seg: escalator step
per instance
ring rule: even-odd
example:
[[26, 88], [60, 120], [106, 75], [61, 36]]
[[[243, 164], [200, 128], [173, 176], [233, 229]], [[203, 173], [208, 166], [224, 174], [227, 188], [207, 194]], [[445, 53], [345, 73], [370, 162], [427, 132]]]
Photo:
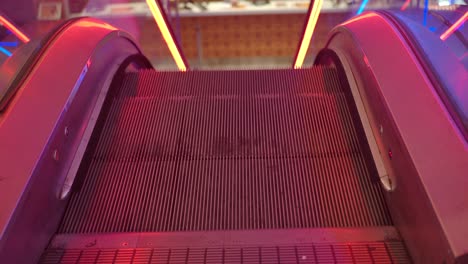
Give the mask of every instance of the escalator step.
[[317, 94], [342, 92], [338, 82], [336, 70], [325, 67], [317, 66], [311, 69], [289, 70], [261, 70], [239, 71], [221, 71], [217, 72], [205, 71], [195, 71], [182, 73], [178, 72], [158, 72], [151, 70], [144, 70], [137, 73], [128, 73], [122, 88], [118, 95], [122, 97], [167, 97], [176, 96], [180, 97], [189, 96], [210, 96], [231, 95], [242, 96], [280, 94]]
[[106, 135], [100, 138], [99, 147], [94, 154], [95, 158], [101, 160], [168, 160], [191, 159], [258, 158], [281, 157], [285, 158], [326, 157], [359, 154], [360, 150], [357, 136], [351, 123], [351, 119], [347, 109], [338, 107], [347, 104], [343, 94], [336, 95], [271, 97], [258, 97], [242, 98], [238, 97], [216, 98], [138, 98], [115, 100], [105, 127]]
[[160, 73], [151, 71], [129, 74], [125, 80], [120, 94], [114, 100], [80, 191], [73, 193], [58, 233], [149, 232], [219, 230], [381, 226], [392, 224], [380, 186], [373, 179], [364, 157], [366, 148], [362, 146], [344, 94], [339, 84], [336, 71], [328, 68], [314, 68], [310, 70], [276, 70], [252, 72], [231, 71], [221, 72]]

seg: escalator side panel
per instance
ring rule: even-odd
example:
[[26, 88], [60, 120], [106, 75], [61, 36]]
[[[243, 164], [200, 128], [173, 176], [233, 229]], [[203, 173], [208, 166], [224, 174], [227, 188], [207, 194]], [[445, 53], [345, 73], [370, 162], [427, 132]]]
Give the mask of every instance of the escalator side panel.
[[[118, 34], [113, 27], [103, 27], [103, 23], [84, 17], [67, 26], [49, 46], [43, 47], [43, 56], [39, 63], [33, 65], [28, 77], [0, 117], [0, 192], [1, 196], [0, 213], [0, 263], [29, 263], [37, 261], [57, 227], [66, 205], [66, 200], [60, 199], [62, 187], [80, 144], [91, 115], [105, 83], [111, 79], [117, 67], [109, 67], [109, 65], [117, 65], [126, 57], [139, 51], [124, 34]], [[75, 41], [81, 37], [86, 38], [88, 43], [85, 47]], [[97, 27], [92, 33], [82, 31], [84, 23], [88, 28]], [[94, 60], [96, 55], [100, 59], [91, 64], [86, 64], [90, 59]], [[65, 67], [51, 68], [51, 65], [69, 65]], [[78, 50], [72, 54], [68, 53], [70, 48]]]
[[[333, 31], [327, 47], [337, 53], [343, 61], [348, 61], [352, 69], [350, 78], [355, 80], [372, 128], [385, 168], [393, 182], [394, 190], [385, 194], [396, 226], [401, 233], [415, 262], [420, 263], [444, 262], [451, 263], [462, 259], [468, 250], [466, 222], [468, 218], [467, 211], [462, 209], [467, 207], [468, 201], [466, 193], [468, 164], [468, 149], [463, 137], [447, 111], [418, 60], [405, 39], [393, 22], [378, 14], [371, 12], [340, 26]], [[382, 48], [375, 43], [375, 32], [380, 32], [379, 40], [386, 44], [386, 52], [382, 52]]]

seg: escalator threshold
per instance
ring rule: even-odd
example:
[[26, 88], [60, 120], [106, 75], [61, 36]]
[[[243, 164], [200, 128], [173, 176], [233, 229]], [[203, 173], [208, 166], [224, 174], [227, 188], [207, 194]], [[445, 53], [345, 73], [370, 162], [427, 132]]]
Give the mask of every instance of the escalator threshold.
[[411, 263], [404, 246], [395, 228], [388, 226], [383, 227], [357, 228], [327, 228], [307, 229], [223, 231], [197, 232], [139, 233], [83, 234], [71, 234], [57, 235], [53, 240], [41, 259], [41, 264], [76, 263], [173, 263], [214, 263], [218, 264], [231, 263]]

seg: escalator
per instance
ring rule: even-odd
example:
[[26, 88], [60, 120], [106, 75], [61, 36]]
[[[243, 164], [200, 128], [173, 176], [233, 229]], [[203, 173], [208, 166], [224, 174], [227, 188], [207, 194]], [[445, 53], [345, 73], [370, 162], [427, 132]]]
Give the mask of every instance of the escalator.
[[[313, 66], [307, 68], [258, 70], [187, 70], [164, 72], [155, 70], [130, 35], [99, 20], [88, 18], [70, 19], [42, 40], [28, 42], [0, 67], [0, 195], [0, 263], [387, 263], [464, 263], [468, 262], [466, 174], [468, 170], [468, 150], [461, 129], [466, 116], [453, 114], [436, 89], [446, 87], [431, 74], [411, 38], [390, 13], [370, 12], [344, 23], [333, 30], [325, 47], [317, 54]], [[450, 64], [454, 73], [452, 91], [463, 93], [463, 70], [456, 58]], [[373, 37], [376, 31], [387, 46], [384, 53]], [[448, 53], [439, 42], [440, 54]], [[459, 102], [468, 97], [454, 96]], [[76, 39], [86, 39], [85, 45]]]
[[[81, 168], [83, 180], [71, 196], [69, 204], [53, 242], [43, 255], [41, 263], [96, 263], [128, 261], [135, 263], [247, 263], [327, 263], [331, 261], [357, 263], [409, 263], [405, 248], [394, 227], [374, 168], [368, 165], [369, 151], [359, 123], [355, 123], [356, 111], [334, 68], [317, 66], [310, 69], [296, 70], [158, 72], [151, 70], [127, 73], [114, 88], [102, 126], [93, 136], [91, 156], [86, 168]], [[160, 244], [149, 251], [147, 245], [128, 245], [128, 233], [136, 233], [157, 240], [162, 233], [173, 239], [171, 248]], [[121, 245], [112, 249], [97, 250], [93, 247], [67, 248], [69, 244], [89, 242], [99, 244], [110, 238]], [[211, 242], [201, 248], [200, 244], [182, 240], [184, 234], [189, 237], [194, 233]], [[301, 237], [313, 231], [318, 233], [303, 241]], [[327, 241], [329, 236], [341, 238], [337, 242]], [[239, 237], [236, 241], [228, 236]]]

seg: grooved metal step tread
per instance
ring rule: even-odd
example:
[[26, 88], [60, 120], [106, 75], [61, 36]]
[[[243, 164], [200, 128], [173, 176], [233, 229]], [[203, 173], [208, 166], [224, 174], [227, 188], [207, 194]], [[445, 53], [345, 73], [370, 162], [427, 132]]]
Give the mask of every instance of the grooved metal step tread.
[[125, 79], [119, 95], [115, 97], [106, 120], [81, 189], [73, 193], [58, 233], [147, 232], [259, 229], [285, 229], [298, 228], [383, 226], [392, 224], [379, 183], [375, 181], [364, 154], [367, 149], [360, 143], [357, 125], [353, 123], [352, 110], [348, 104], [335, 70], [326, 68], [313, 68], [312, 70], [226, 71], [175, 73], [161, 73], [150, 71], [129, 74]]
[[130, 73], [126, 76], [123, 86], [118, 95], [124, 97], [136, 97], [207, 96], [232, 95], [239, 95], [248, 96], [253, 95], [319, 93], [330, 93], [341, 92], [337, 75], [336, 70], [325, 67], [317, 66], [310, 69], [286, 70], [256, 70], [244, 71], [240, 70], [222, 71], [191, 71], [183, 73], [177, 72], [158, 72], [151, 70], [144, 70], [137, 73]]
[[[186, 98], [182, 99], [140, 98], [115, 100], [105, 126], [106, 136], [101, 138], [95, 157], [104, 160], [152, 160], [244, 158], [295, 157], [327, 157], [353, 155], [359, 155], [360, 150], [358, 140], [352, 124], [349, 112], [344, 106], [346, 103], [344, 95], [313, 96], [305, 96], [269, 98], [260, 97], [246, 98]], [[352, 133], [342, 133], [350, 129]], [[337, 146], [336, 142], [340, 142], [342, 146]], [[124, 123], [125, 129], [121, 128]]]

